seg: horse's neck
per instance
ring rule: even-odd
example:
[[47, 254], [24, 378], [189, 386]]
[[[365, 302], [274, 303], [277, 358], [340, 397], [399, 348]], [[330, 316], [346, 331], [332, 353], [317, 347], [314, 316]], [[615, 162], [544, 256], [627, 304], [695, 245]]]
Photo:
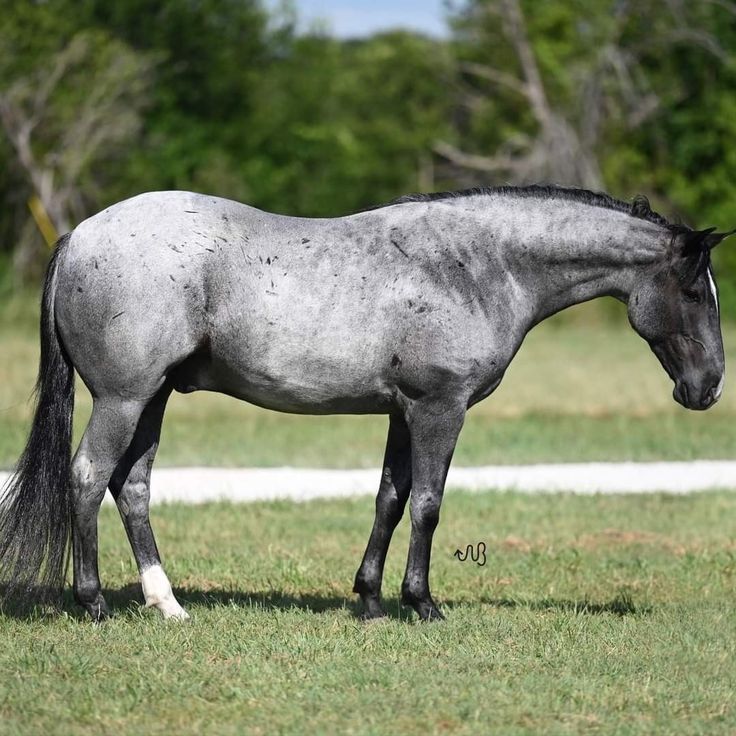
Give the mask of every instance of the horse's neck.
[[644, 269], [665, 256], [667, 233], [659, 226], [614, 210], [576, 203], [548, 201], [537, 202], [528, 199], [497, 211], [490, 227], [500, 241], [494, 251], [502, 258], [506, 272], [514, 283], [514, 290], [524, 302], [530, 323], [534, 324], [567, 307], [601, 296], [612, 296], [626, 301], [635, 282]]

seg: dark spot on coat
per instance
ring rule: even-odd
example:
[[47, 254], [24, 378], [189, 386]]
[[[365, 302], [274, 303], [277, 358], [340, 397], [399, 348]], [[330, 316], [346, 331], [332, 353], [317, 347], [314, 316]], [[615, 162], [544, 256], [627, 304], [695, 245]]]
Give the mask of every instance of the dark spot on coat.
[[173, 282], [177, 281], [176, 280], [174, 276], [170, 274], [169, 277], [172, 281]]
[[398, 355], [394, 354], [392, 357], [391, 362], [391, 367], [394, 368], [400, 368], [402, 362]]
[[77, 292], [81, 293], [83, 292], [83, 288], [79, 286], [77, 288]]
[[408, 260], [409, 256], [407, 253], [401, 246], [394, 238], [391, 238], [390, 241], [393, 246], [405, 257], [406, 257]]
[[195, 214], [199, 213], [196, 211], [192, 211], [186, 210], [183, 212], [190, 214]]
[[308, 238], [302, 238], [301, 241], [302, 244], [305, 244], [310, 242], [310, 239]]
[[458, 260], [456, 262], [459, 268], [465, 268], [465, 264], [462, 261]]

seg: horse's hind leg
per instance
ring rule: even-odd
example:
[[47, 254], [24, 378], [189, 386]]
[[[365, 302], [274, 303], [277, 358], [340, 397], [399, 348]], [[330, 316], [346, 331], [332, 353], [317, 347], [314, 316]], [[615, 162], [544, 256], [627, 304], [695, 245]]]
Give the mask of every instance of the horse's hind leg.
[[167, 384], [146, 407], [141, 417], [131, 445], [118, 465], [110, 482], [110, 490], [116, 502], [139, 569], [146, 605], [158, 608], [165, 618], [187, 619], [188, 615], [174, 597], [170, 583], [163, 569], [149, 518], [150, 484], [151, 469], [158, 446], [165, 407], [171, 390]]
[[75, 598], [96, 622], [109, 616], [109, 611], [102, 595], [98, 569], [98, 538], [97, 521], [99, 509], [109, 482], [115, 468], [129, 446], [146, 403], [133, 400], [103, 399], [94, 400], [92, 415], [79, 447], [72, 462], [71, 473], [73, 562], [74, 578], [73, 587]]
[[355, 578], [354, 591], [360, 595], [364, 608], [363, 619], [379, 618], [385, 615], [380, 602], [380, 596], [384, 566], [388, 550], [393, 533], [402, 516], [409, 495], [411, 484], [411, 446], [408, 427], [403, 417], [391, 415], [380, 486], [376, 500], [376, 508], [374, 524], [362, 562]]

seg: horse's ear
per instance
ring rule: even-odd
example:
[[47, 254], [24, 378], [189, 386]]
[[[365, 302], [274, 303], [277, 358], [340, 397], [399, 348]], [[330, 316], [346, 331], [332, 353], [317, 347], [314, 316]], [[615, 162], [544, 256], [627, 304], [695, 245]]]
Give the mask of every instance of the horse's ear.
[[707, 250], [707, 239], [711, 237], [714, 233], [715, 228], [709, 228], [705, 230], [698, 230], [688, 231], [684, 233], [683, 243], [681, 252], [684, 257], [689, 258], [699, 258], [700, 255]]
[[722, 233], [712, 232], [712, 230], [704, 237], [703, 243], [708, 250], [711, 250], [726, 238], [736, 233], [736, 229]]
[[681, 269], [680, 280], [684, 283], [692, 281], [708, 267], [710, 251], [724, 239], [736, 233], [736, 229], [731, 231], [720, 233], [715, 232], [715, 228], [709, 228], [704, 230], [684, 230], [681, 234], [681, 254], [684, 259]]
[[647, 197], [642, 194], [635, 196], [632, 202], [630, 213], [633, 217], [644, 218], [651, 214], [651, 208], [650, 203]]

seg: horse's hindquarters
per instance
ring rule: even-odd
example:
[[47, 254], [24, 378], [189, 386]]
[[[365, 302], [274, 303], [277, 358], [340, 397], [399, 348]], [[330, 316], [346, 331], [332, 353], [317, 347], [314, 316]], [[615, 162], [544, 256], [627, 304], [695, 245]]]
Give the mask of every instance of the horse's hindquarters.
[[197, 319], [196, 300], [200, 289], [195, 273], [180, 268], [160, 250], [135, 248], [108, 247], [76, 237], [76, 232], [60, 267], [56, 303], [57, 326], [64, 345], [76, 369], [94, 396], [108, 395], [141, 398], [153, 396], [160, 387], [171, 368], [195, 352], [203, 334], [203, 324]]

